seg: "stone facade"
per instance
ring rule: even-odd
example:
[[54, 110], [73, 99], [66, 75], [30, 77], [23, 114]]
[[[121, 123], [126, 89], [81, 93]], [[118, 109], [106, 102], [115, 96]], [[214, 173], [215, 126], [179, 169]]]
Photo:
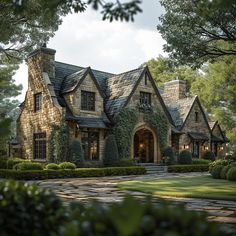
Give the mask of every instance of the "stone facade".
[[[21, 107], [21, 113], [18, 120], [18, 140], [22, 148], [23, 157], [30, 159], [35, 159], [35, 153], [46, 146], [45, 156], [44, 160], [48, 159], [49, 140], [52, 129], [52, 125], [59, 125], [63, 121], [67, 122], [70, 129], [70, 141], [77, 139], [80, 141], [84, 149], [88, 160], [102, 161], [104, 154], [104, 150], [106, 135], [113, 123], [114, 117], [125, 107], [137, 109], [139, 116], [138, 122], [131, 135], [131, 143], [130, 154], [133, 159], [138, 155], [142, 160], [160, 162], [161, 158], [159, 136], [153, 128], [146, 124], [143, 118], [143, 105], [151, 112], [157, 109], [163, 111], [169, 123], [168, 134], [168, 145], [173, 146], [178, 151], [185, 149], [193, 150], [193, 143], [199, 143], [199, 157], [206, 150], [212, 148], [212, 131], [217, 137], [221, 134], [215, 128], [213, 131], [209, 128], [208, 122], [199, 100], [197, 97], [188, 98], [186, 94], [186, 84], [184, 81], [176, 80], [166, 83], [164, 93], [160, 94], [153, 79], [147, 67], [141, 68], [116, 75], [110, 73], [94, 70], [90, 68], [84, 68], [55, 61], [55, 50], [44, 48], [40, 48], [29, 55], [27, 63], [29, 71], [28, 76], [29, 84], [25, 100]], [[95, 105], [90, 109], [82, 109], [81, 105], [83, 102], [82, 93], [90, 94], [86, 99], [85, 105], [92, 102]], [[37, 134], [46, 134], [46, 143], [43, 147], [40, 136], [36, 142]], [[35, 109], [37, 102], [36, 95], [41, 94], [40, 102], [41, 106], [39, 110]], [[201, 134], [206, 140], [196, 140], [195, 136]], [[142, 134], [143, 134], [151, 140], [144, 140]]]

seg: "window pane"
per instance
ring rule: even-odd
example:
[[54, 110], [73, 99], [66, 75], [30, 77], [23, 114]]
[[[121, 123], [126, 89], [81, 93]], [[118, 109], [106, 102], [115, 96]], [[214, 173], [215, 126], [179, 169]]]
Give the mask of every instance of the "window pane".
[[46, 159], [46, 133], [35, 133], [34, 136], [34, 141], [33, 139], [34, 147], [34, 159]]
[[81, 109], [84, 110], [90, 110], [94, 111], [95, 109], [95, 93], [93, 92], [81, 91]]
[[41, 110], [42, 106], [42, 93], [37, 93], [39, 94], [35, 94], [34, 97], [34, 101], [35, 111], [37, 111]]

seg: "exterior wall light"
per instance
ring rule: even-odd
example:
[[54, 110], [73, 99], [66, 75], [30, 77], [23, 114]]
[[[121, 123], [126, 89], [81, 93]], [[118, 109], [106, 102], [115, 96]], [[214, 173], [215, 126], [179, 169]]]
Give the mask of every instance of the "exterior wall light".
[[184, 144], [183, 149], [189, 149], [189, 145], [185, 145]]

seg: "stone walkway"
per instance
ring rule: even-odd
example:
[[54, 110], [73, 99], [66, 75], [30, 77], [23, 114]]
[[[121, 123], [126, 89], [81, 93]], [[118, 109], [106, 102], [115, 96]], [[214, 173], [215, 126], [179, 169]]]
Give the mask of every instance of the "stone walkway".
[[[132, 191], [127, 191], [121, 190], [117, 188], [117, 183], [122, 181], [135, 180], [140, 180], [152, 178], [177, 177], [202, 175], [204, 174], [198, 173], [177, 174], [167, 173], [162, 174], [155, 175], [135, 176], [122, 176], [110, 177], [88, 178], [66, 179], [56, 179], [37, 181], [28, 181], [31, 182], [36, 182], [39, 186], [52, 189], [59, 197], [66, 201], [81, 201], [86, 203], [92, 200], [96, 200], [107, 203], [112, 202], [121, 201], [126, 194], [131, 194], [136, 197], [142, 199], [148, 195], [142, 192]], [[232, 201], [212, 200], [207, 199], [185, 198], [181, 198], [165, 197], [165, 199], [177, 203], [185, 203], [188, 210], [189, 209], [199, 211], [205, 211], [208, 215], [208, 219], [211, 221], [215, 221], [221, 223], [223, 223], [223, 227], [225, 227], [236, 234], [236, 202]], [[158, 202], [161, 198], [155, 197], [153, 199]]]

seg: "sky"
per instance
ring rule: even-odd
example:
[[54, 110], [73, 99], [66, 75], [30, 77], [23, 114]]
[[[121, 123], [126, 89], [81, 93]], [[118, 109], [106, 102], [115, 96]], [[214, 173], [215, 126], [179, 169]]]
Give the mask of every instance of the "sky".
[[[143, 12], [136, 16], [134, 22], [116, 22], [102, 21], [102, 16], [99, 11], [95, 11], [89, 8], [83, 13], [75, 14], [70, 14], [63, 18], [63, 22], [53, 38], [51, 38], [47, 46], [56, 50], [55, 60], [67, 63], [85, 67], [89, 66], [95, 69], [115, 73], [121, 73], [138, 67], [143, 63], [151, 58], [155, 58], [159, 55], [165, 55], [162, 49], [165, 42], [156, 29], [158, 22], [158, 18], [163, 12], [158, 0], [143, 0], [142, 7]], [[21, 101], [24, 100], [26, 89], [27, 91], [27, 64], [22, 64], [14, 77], [17, 84], [23, 84], [23, 89], [22, 94], [17, 98]]]

